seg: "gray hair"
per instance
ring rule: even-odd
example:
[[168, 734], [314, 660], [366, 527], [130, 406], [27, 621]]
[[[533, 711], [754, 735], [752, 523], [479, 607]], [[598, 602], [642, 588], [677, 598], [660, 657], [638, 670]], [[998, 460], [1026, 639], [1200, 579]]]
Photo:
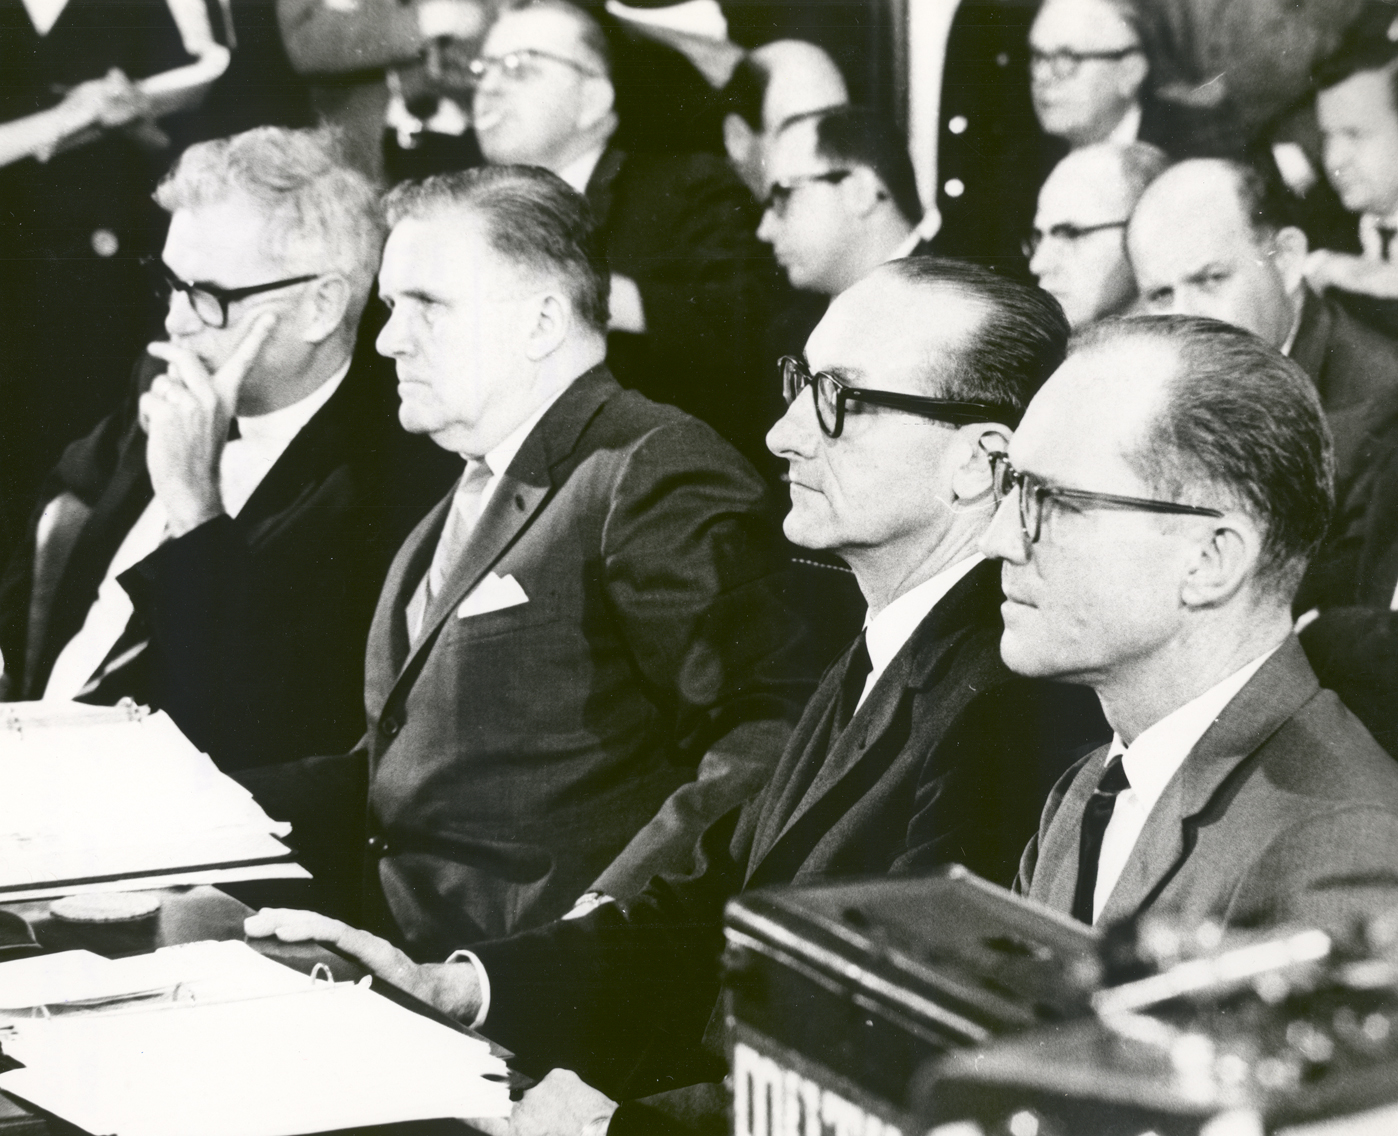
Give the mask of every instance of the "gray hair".
[[1158, 342], [1175, 351], [1179, 363], [1164, 393], [1163, 408], [1147, 429], [1139, 450], [1126, 458], [1156, 493], [1184, 503], [1218, 507], [1217, 494], [1251, 517], [1262, 528], [1263, 544], [1257, 575], [1263, 586], [1290, 601], [1308, 564], [1323, 541], [1334, 512], [1334, 460], [1332, 439], [1314, 384], [1301, 367], [1251, 333], [1220, 321], [1193, 316], [1164, 315], [1105, 320], [1076, 335], [1068, 355], [1136, 342]]
[[430, 177], [421, 182], [406, 182], [396, 187], [384, 198], [384, 211], [390, 227], [407, 218], [423, 218], [443, 211], [470, 210], [482, 219], [490, 246], [509, 262], [566, 287], [574, 312], [583, 326], [603, 334], [607, 329], [610, 276], [601, 250], [592, 213], [586, 199], [556, 175], [539, 167], [503, 164]]
[[265, 126], [225, 138], [190, 145], [156, 189], [155, 200], [167, 212], [205, 207], [242, 195], [251, 201], [265, 218], [265, 252], [291, 273], [338, 271], [350, 281], [355, 297], [348, 314], [357, 320], [372, 287], [382, 251], [385, 231], [378, 208], [378, 191], [370, 180], [346, 162], [338, 133], [330, 128], [299, 129]]

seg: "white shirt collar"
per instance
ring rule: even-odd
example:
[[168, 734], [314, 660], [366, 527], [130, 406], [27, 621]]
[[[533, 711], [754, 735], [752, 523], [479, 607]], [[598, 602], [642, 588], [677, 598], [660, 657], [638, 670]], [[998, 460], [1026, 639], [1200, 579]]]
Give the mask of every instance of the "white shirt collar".
[[1203, 736], [1225, 708], [1277, 649], [1275, 647], [1242, 667], [1188, 703], [1180, 707], [1141, 733], [1128, 748], [1119, 736], [1114, 734], [1108, 758], [1121, 754], [1125, 773], [1145, 813], [1149, 813], [1170, 781]]
[[279, 445], [283, 450], [317, 412], [326, 404], [343, 382], [348, 372], [351, 361], [347, 359], [342, 367], [312, 392], [293, 404], [262, 415], [237, 417], [238, 431], [241, 438], [256, 442], [259, 446]]
[[22, 0], [37, 33], [41, 36], [47, 36], [68, 4], [69, 0]]
[[[1398, 230], [1398, 212], [1386, 216], [1368, 212], [1361, 214], [1359, 222], [1359, 235], [1364, 258], [1371, 260], [1382, 260], [1382, 242], [1378, 229], [1382, 226]], [[1398, 239], [1390, 247], [1390, 260], [1398, 260]]]
[[865, 697], [893, 659], [932, 610], [965, 575], [985, 558], [976, 552], [909, 590], [892, 601], [872, 619], [866, 620], [865, 637], [872, 668], [864, 689]]
[[899, 260], [911, 255], [924, 238], [919, 228], [915, 228], [887, 257], [887, 261]]
[[579, 193], [584, 195], [589, 181], [606, 147], [605, 144], [584, 154], [558, 171], [558, 176]]
[[[571, 382], [542, 402], [514, 431], [484, 455], [481, 459], [491, 472], [493, 481], [499, 478], [508, 468], [522, 446], [544, 415], [561, 396], [572, 386]], [[468, 465], [473, 459], [466, 457]]]
[[1118, 145], [1125, 145], [1137, 141], [1142, 119], [1142, 111], [1139, 103], [1133, 103], [1107, 137], [1106, 142]]

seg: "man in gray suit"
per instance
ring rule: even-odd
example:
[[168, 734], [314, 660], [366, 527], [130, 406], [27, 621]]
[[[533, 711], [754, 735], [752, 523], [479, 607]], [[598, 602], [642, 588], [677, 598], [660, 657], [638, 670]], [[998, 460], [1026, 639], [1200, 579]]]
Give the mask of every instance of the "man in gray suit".
[[[387, 197], [388, 237], [378, 284], [391, 313], [376, 346], [396, 362], [403, 426], [468, 459], [462, 479], [406, 540], [389, 570], [370, 632], [366, 661], [367, 734], [351, 754], [303, 761], [244, 780], [273, 812], [292, 820], [303, 855], [317, 875], [364, 871], [361, 918], [418, 954], [431, 956], [559, 917], [591, 886], [620, 898], [639, 890], [655, 872], [687, 867], [698, 832], [764, 784], [809, 693], [794, 617], [781, 597], [774, 516], [763, 482], [706, 424], [620, 388], [604, 366], [607, 290], [586, 202], [558, 177], [533, 167], [499, 166], [406, 184]], [[357, 848], [345, 847], [352, 817], [361, 823]]]
[[1291, 600], [1333, 509], [1331, 441], [1313, 383], [1297, 365], [1245, 331], [1198, 317], [1162, 316], [1100, 324], [1078, 339], [1067, 360], [1033, 400], [1006, 453], [993, 458], [999, 509], [981, 548], [1003, 562], [1005, 661], [1020, 673], [1093, 686], [1117, 736], [1059, 780], [1021, 864], [1017, 889], [1087, 922], [1110, 922], [1149, 911], [1194, 923], [1210, 918], [1227, 926], [1256, 927], [1292, 921], [1345, 931], [1358, 916], [1398, 901], [1398, 768], [1333, 693], [1321, 689], [1291, 630]]

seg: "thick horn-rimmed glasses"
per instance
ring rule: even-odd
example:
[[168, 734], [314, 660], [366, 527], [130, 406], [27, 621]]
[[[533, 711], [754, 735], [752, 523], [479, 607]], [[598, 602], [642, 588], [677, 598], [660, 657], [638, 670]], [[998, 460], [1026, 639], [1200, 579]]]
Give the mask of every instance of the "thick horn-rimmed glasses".
[[1167, 514], [1193, 515], [1220, 518], [1226, 514], [1216, 509], [1165, 501], [1051, 486], [1038, 476], [1015, 469], [1005, 452], [985, 450], [991, 467], [993, 495], [997, 506], [1014, 491], [1019, 491], [1019, 517], [1024, 538], [1028, 544], [1036, 544], [1040, 535], [1045, 503], [1054, 499], [1078, 502], [1102, 507], [1135, 510]]
[[794, 357], [786, 356], [779, 359], [785, 402], [790, 406], [808, 386], [813, 390], [817, 419], [823, 433], [831, 439], [838, 438], [842, 432], [847, 401], [854, 401], [891, 408], [958, 425], [995, 422], [1010, 425], [1017, 423], [1020, 413], [1013, 408], [988, 403], [942, 399], [896, 392], [855, 388], [825, 372], [812, 373], [804, 362]]

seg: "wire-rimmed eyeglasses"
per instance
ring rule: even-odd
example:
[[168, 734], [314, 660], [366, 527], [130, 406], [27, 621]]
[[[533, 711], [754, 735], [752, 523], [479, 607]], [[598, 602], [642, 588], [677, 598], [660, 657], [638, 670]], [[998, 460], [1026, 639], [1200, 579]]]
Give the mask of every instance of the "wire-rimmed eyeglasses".
[[1036, 543], [1040, 535], [1045, 502], [1054, 499], [1072, 501], [1104, 507], [1126, 509], [1168, 514], [1194, 515], [1221, 518], [1225, 514], [1216, 509], [1165, 501], [1051, 486], [1035, 475], [1016, 470], [1010, 462], [1007, 453], [986, 449], [986, 453], [991, 466], [993, 495], [997, 506], [1014, 491], [1019, 491], [1019, 517], [1023, 535], [1028, 544]]
[[1010, 407], [978, 402], [940, 399], [897, 392], [854, 388], [825, 372], [812, 373], [804, 362], [794, 357], [784, 356], [779, 361], [785, 401], [789, 407], [808, 386], [813, 389], [817, 419], [823, 433], [831, 439], [838, 438], [842, 432], [847, 402], [852, 400], [899, 410], [958, 425], [995, 422], [1013, 425], [1019, 419], [1019, 412]]
[[1087, 236], [1100, 231], [1125, 227], [1129, 222], [1125, 219], [1087, 225], [1081, 225], [1065, 222], [1051, 226], [1047, 231], [1034, 229], [1028, 238], [1023, 241], [1021, 247], [1026, 259], [1032, 259], [1046, 238], [1051, 238], [1071, 244], [1075, 244]]
[[1143, 46], [1138, 44], [1112, 50], [1090, 51], [1077, 51], [1065, 48], [1048, 51], [1030, 48], [1030, 71], [1038, 67], [1046, 68], [1050, 76], [1057, 81], [1073, 77], [1084, 62], [1093, 61], [1118, 61], [1132, 55], [1144, 52]]
[[823, 183], [837, 185], [849, 177], [853, 171], [847, 168], [840, 168], [818, 173], [798, 176], [775, 182], [771, 185], [763, 202], [763, 212], [771, 211], [778, 219], [784, 216], [793, 193], [799, 188], [806, 185]]
[[544, 50], [532, 48], [522, 48], [496, 56], [480, 56], [468, 63], [468, 71], [477, 82], [483, 81], [491, 72], [497, 72], [504, 78], [511, 81], [523, 81], [535, 73], [534, 61], [542, 59], [566, 66], [587, 77], [602, 78], [601, 72], [574, 59]]
[[184, 294], [196, 316], [208, 327], [218, 329], [227, 328], [230, 304], [249, 297], [317, 279], [322, 273], [295, 276], [263, 284], [229, 289], [205, 282], [188, 282], [179, 277], [159, 258], [151, 257], [144, 260], [145, 265], [156, 274], [155, 284], [158, 294], [166, 303], [176, 290]]

